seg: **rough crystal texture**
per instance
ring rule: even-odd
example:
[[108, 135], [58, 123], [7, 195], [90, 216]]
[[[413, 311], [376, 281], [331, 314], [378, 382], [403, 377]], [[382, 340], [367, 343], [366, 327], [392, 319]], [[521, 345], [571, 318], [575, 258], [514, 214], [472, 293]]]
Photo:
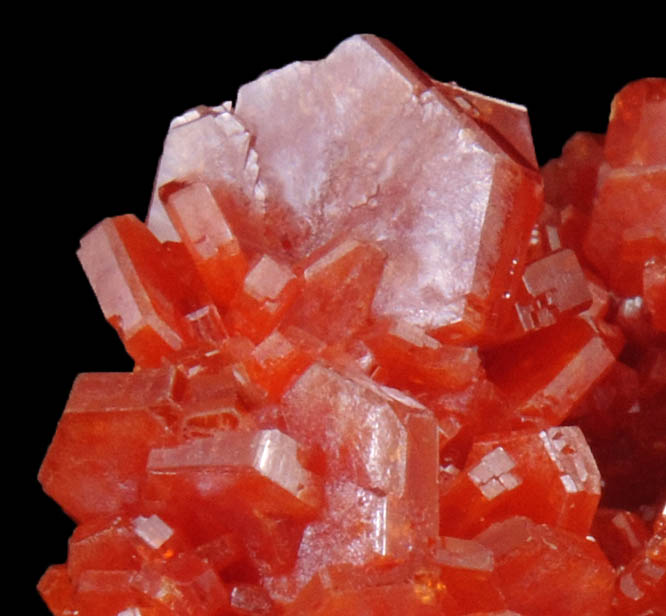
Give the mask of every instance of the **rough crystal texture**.
[[77, 523], [66, 564], [49, 567], [37, 589], [55, 616], [233, 616], [391, 614], [398, 616], [656, 615], [666, 606], [666, 240], [665, 127], [666, 79], [647, 79], [627, 85], [614, 100], [607, 137], [578, 133], [539, 174], [525, 108], [432, 80], [384, 40], [360, 35], [343, 42], [323, 61], [288, 65], [240, 88], [237, 103], [191, 110], [173, 121], [166, 138], [146, 225], [131, 215], [104, 220], [82, 239], [79, 257], [106, 316], [135, 362], [134, 372], [79, 375], [38, 476], [44, 488]]

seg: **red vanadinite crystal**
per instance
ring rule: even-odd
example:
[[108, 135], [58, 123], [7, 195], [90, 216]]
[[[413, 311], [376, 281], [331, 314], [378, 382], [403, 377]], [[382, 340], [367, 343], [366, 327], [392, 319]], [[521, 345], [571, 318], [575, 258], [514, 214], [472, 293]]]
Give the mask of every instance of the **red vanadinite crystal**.
[[132, 373], [85, 373], [78, 376], [39, 475], [43, 487], [76, 522], [66, 564], [49, 567], [37, 587], [54, 616], [486, 615], [621, 616], [666, 614], [666, 79], [645, 79], [628, 85], [614, 98], [607, 135], [578, 134], [539, 172], [525, 108], [432, 80], [388, 43], [372, 36], [354, 36], [320, 62], [294, 63], [241, 87], [236, 104], [196, 108], [171, 122], [146, 223], [130, 215], [103, 220], [82, 239], [78, 255], [103, 311], [136, 364]]

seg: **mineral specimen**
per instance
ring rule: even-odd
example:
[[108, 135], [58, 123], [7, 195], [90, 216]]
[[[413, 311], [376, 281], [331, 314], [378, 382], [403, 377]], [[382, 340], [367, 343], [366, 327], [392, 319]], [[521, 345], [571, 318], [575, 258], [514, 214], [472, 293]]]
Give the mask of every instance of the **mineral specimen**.
[[165, 142], [146, 225], [131, 214], [103, 220], [82, 239], [78, 255], [103, 311], [136, 364], [133, 372], [79, 374], [39, 475], [43, 487], [77, 523], [66, 564], [49, 567], [37, 588], [54, 616], [431, 615], [658, 615], [666, 611], [666, 79], [647, 79], [630, 84], [614, 98], [607, 136], [579, 133], [566, 144], [561, 157], [538, 170], [525, 108], [432, 80], [388, 43], [372, 36], [354, 36], [319, 62], [290, 64], [242, 87], [235, 105], [193, 109], [173, 121]]

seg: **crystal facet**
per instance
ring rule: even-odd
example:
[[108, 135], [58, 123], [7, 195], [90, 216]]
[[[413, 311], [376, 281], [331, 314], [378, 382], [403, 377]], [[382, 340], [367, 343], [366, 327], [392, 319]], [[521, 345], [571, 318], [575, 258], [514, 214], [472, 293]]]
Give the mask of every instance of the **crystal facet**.
[[78, 255], [105, 315], [135, 363], [133, 372], [79, 374], [38, 476], [44, 489], [76, 522], [66, 564], [50, 566], [37, 588], [54, 616], [325, 616], [357, 614], [483, 616], [572, 615], [639, 616], [663, 613], [666, 593], [666, 79], [631, 82], [614, 98], [607, 136], [578, 133], [565, 145], [561, 156], [538, 171], [526, 108], [433, 80], [384, 40], [368, 36], [352, 36], [319, 62], [296, 62], [241, 87], [236, 103], [192, 109], [170, 123], [145, 224], [130, 214], [104, 220], [83, 237]]

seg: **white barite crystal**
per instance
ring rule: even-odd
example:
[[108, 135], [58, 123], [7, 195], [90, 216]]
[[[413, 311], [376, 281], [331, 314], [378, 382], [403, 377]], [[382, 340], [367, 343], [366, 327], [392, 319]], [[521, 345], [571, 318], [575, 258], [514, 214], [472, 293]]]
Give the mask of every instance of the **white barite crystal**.
[[257, 201], [255, 188], [258, 170], [256, 153], [251, 148], [252, 137], [239, 120], [232, 114], [230, 102], [220, 106], [210, 108], [201, 106], [186, 112], [172, 121], [158, 167], [147, 222], [149, 229], [162, 241], [180, 241], [179, 237], [169, 218], [159, 195], [159, 188], [171, 181], [193, 182], [199, 180], [208, 184], [215, 195], [220, 186], [232, 187], [248, 199]]
[[575, 426], [562, 426], [548, 429], [540, 432], [539, 437], [548, 456], [560, 474], [560, 480], [568, 493], [584, 492], [600, 495], [601, 491], [600, 475], [594, 458], [579, 427]]
[[297, 62], [265, 74], [240, 88], [235, 108], [201, 109], [173, 125], [165, 144], [147, 224], [162, 240], [177, 239], [159, 201], [159, 187], [170, 180], [207, 182], [248, 255], [266, 253], [293, 261], [306, 257], [340, 234], [350, 234], [355, 240], [374, 243], [389, 256], [372, 306], [376, 313], [397, 317], [430, 331], [457, 324], [452, 337], [471, 336], [481, 328], [501, 290], [494, 277], [504, 275], [504, 262], [519, 257], [522, 238], [499, 233], [510, 222], [515, 229], [531, 228], [540, 206], [541, 191], [525, 108], [432, 81], [408, 63], [387, 44], [374, 36], [354, 36], [341, 43], [326, 59], [316, 62]]
[[159, 549], [174, 533], [173, 529], [156, 515], [153, 515], [149, 517], [139, 516], [134, 519], [132, 523], [136, 534], [144, 540], [149, 545], [155, 549]]
[[[438, 440], [436, 419], [430, 411], [406, 395], [395, 396], [394, 391], [380, 386], [371, 380], [360, 376], [348, 377], [321, 363], [315, 363], [297, 380], [283, 399], [285, 420], [289, 431], [302, 441], [319, 445], [327, 455], [330, 471], [341, 480], [386, 500], [376, 504], [376, 520], [383, 520], [381, 533], [387, 535], [382, 540], [393, 546], [393, 553], [399, 553], [420, 542], [436, 536], [438, 524]], [[371, 541], [368, 535], [363, 541]]]
[[483, 457], [478, 465], [471, 469], [468, 473], [470, 478], [483, 494], [486, 499], [491, 500], [498, 496], [504, 492], [513, 489], [522, 483], [521, 477], [516, 474], [509, 472], [516, 467], [516, 463], [502, 447], [498, 447]]
[[142, 616], [142, 613], [140, 608], [135, 607], [132, 607], [125, 609], [118, 613], [117, 616]]

